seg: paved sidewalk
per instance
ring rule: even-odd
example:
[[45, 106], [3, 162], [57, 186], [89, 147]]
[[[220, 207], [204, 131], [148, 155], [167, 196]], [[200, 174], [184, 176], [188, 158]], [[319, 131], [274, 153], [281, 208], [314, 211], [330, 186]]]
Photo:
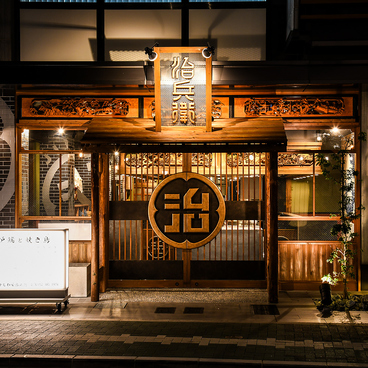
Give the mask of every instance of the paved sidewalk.
[[[220, 290], [217, 296], [214, 291], [187, 292], [190, 294], [170, 292], [153, 295], [152, 300], [147, 297], [151, 294], [142, 290], [131, 294], [115, 292], [103, 294], [99, 303], [92, 303], [89, 298], [72, 298], [69, 307], [61, 313], [57, 313], [54, 306], [47, 305], [19, 306], [0, 305], [0, 367], [213, 367], [262, 367], [283, 366], [344, 367], [351, 366], [368, 367], [368, 312], [352, 312], [349, 316], [344, 312], [336, 312], [330, 317], [324, 319], [311, 300], [319, 294], [303, 292], [282, 292], [276, 310], [270, 310], [266, 307], [257, 308], [253, 306], [268, 306], [264, 301], [265, 293]], [[260, 311], [280, 314], [255, 314]], [[210, 304], [208, 298], [214, 301]]]

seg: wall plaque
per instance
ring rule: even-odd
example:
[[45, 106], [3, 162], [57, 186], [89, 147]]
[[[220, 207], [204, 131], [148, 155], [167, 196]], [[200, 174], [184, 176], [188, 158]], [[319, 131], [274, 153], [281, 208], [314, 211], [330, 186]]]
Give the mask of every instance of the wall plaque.
[[159, 184], [154, 191], [149, 202], [148, 215], [151, 226], [160, 239], [166, 243], [174, 247], [184, 249], [193, 249], [204, 245], [211, 241], [219, 232], [225, 220], [225, 202], [221, 193], [217, 187], [212, 181], [201, 175], [187, 172], [183, 172], [168, 177]]

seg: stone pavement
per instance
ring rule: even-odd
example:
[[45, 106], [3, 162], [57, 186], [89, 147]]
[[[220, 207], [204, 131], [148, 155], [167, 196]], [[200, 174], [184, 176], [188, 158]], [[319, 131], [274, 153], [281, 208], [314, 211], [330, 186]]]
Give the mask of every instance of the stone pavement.
[[89, 298], [72, 298], [67, 309], [58, 314], [53, 305], [0, 305], [0, 367], [201, 367], [278, 367], [282, 366], [343, 367], [353, 366], [368, 367], [368, 312], [334, 312], [332, 316], [325, 318], [313, 305], [313, 297], [319, 297], [317, 293], [303, 292], [281, 292], [277, 309], [271, 308], [265, 302], [266, 294], [262, 291], [254, 292], [234, 290], [202, 291], [184, 292], [170, 291], [154, 293], [142, 290], [130, 292], [111, 292], [101, 295], [101, 301], [93, 304]]

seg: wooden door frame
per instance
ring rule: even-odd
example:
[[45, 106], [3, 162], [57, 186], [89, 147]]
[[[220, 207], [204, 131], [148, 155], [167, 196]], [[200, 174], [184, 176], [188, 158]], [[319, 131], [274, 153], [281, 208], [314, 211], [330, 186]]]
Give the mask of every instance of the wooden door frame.
[[[99, 154], [93, 153], [91, 158], [92, 192], [92, 251], [91, 268], [92, 272], [91, 293], [91, 301], [98, 301], [100, 291], [105, 291], [107, 286], [113, 286], [114, 282], [107, 285], [106, 278], [107, 267], [102, 264], [100, 253], [101, 252], [105, 255], [109, 255], [108, 244], [108, 237], [109, 227], [100, 223], [101, 217], [97, 215], [101, 205], [104, 206], [105, 201], [108, 201], [108, 196], [104, 190], [99, 188], [99, 184], [105, 180], [101, 178], [104, 166], [99, 165]], [[278, 277], [278, 223], [277, 192], [278, 162], [278, 152], [267, 152], [266, 169], [265, 173], [266, 181], [266, 206], [267, 210], [266, 215], [266, 282], [269, 302], [277, 303], [279, 286]], [[183, 286], [186, 287], [192, 286], [193, 282], [195, 287], [195, 280], [190, 280], [190, 254], [189, 257], [184, 257], [184, 275]], [[105, 239], [105, 241], [99, 247], [99, 239]], [[177, 280], [172, 280], [169, 284], [177, 285]], [[108, 165], [108, 160], [104, 160], [104, 165]], [[188, 166], [187, 158], [185, 166]], [[145, 286], [150, 286], [146, 282]]]

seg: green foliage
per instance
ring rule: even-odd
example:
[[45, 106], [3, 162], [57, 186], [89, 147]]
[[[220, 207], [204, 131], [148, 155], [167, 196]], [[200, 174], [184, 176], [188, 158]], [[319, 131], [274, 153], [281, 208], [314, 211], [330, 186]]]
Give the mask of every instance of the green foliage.
[[[346, 298], [339, 294], [333, 295], [332, 298], [332, 303], [328, 306], [327, 306], [329, 310], [336, 311], [357, 311], [368, 310], [368, 295], [352, 295], [348, 293]], [[318, 310], [323, 310], [326, 306], [323, 305], [321, 299], [317, 299], [313, 301]]]
[[[329, 274], [322, 277], [322, 282], [326, 282], [332, 285], [336, 285], [341, 278], [344, 286], [343, 300], [348, 299], [347, 284], [347, 279], [355, 277], [353, 261], [355, 253], [352, 249], [354, 238], [359, 235], [354, 231], [354, 221], [361, 217], [361, 211], [365, 208], [361, 206], [357, 207], [355, 205], [354, 192], [356, 179], [359, 173], [355, 168], [350, 167], [348, 160], [349, 160], [350, 147], [354, 144], [353, 138], [344, 139], [342, 146], [337, 152], [333, 152], [328, 159], [325, 154], [319, 153], [316, 157], [316, 162], [321, 168], [323, 176], [328, 180], [334, 181], [340, 187], [341, 198], [339, 202], [339, 222], [332, 227], [331, 234], [337, 238], [340, 242], [340, 246], [332, 250], [331, 254], [327, 261], [330, 263], [339, 262], [340, 270], [332, 275]], [[359, 133], [358, 140], [366, 141], [366, 133]]]

